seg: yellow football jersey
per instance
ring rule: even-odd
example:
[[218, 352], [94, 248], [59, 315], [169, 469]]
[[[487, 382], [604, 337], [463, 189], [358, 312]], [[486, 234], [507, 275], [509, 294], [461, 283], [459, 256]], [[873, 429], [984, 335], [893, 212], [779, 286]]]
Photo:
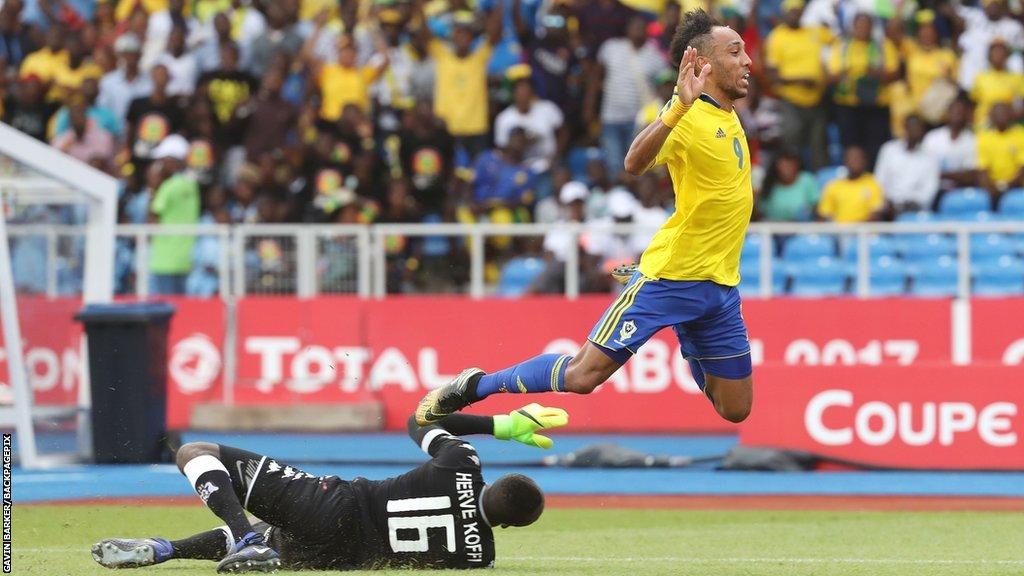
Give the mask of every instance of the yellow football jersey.
[[703, 97], [697, 100], [672, 131], [658, 154], [654, 164], [667, 164], [675, 194], [675, 211], [657, 233], [641, 257], [639, 269], [645, 276], [658, 279], [683, 280], [709, 280], [722, 285], [734, 286], [739, 283], [739, 258], [752, 211], [753, 197], [750, 173], [750, 157], [745, 134], [735, 112], [727, 112]]

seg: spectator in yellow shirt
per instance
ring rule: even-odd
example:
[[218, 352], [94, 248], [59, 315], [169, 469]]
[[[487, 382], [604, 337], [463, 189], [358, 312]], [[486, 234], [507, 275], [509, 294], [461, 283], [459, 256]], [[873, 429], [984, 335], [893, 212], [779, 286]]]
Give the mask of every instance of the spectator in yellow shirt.
[[1020, 186], [1024, 179], [1024, 127], [1012, 123], [1012, 111], [1009, 104], [1000, 102], [993, 105], [990, 112], [990, 121], [993, 128], [980, 131], [978, 135], [978, 164], [980, 185], [989, 191], [997, 201], [999, 195], [1009, 189]]
[[489, 126], [487, 67], [494, 45], [500, 41], [502, 32], [503, 1], [499, 0], [487, 17], [485, 35], [474, 48], [473, 44], [477, 22], [475, 15], [467, 11], [457, 12], [453, 18], [452, 46], [436, 38], [429, 42], [429, 53], [435, 62], [434, 110], [437, 116], [444, 120], [451, 135], [455, 138], [457, 146], [462, 146], [472, 157], [487, 147]]
[[57, 67], [52, 78], [53, 85], [49, 94], [50, 100], [64, 101], [82, 86], [83, 82], [88, 79], [99, 80], [103, 75], [103, 70], [89, 58], [90, 50], [79, 34], [70, 34], [66, 36], [65, 45], [68, 58], [65, 65]]
[[844, 147], [857, 146], [863, 149], [866, 155], [869, 169], [873, 166], [881, 145], [890, 139], [889, 106], [890, 102], [889, 85], [899, 77], [899, 61], [896, 47], [888, 39], [878, 42], [872, 38], [873, 18], [865, 13], [859, 13], [854, 20], [852, 38], [844, 39], [833, 46], [828, 64], [829, 80], [835, 87], [834, 96], [837, 123], [839, 128], [841, 142]]
[[948, 82], [955, 86], [958, 61], [954, 50], [939, 45], [939, 36], [934, 23], [934, 13], [922, 9], [916, 18], [918, 25], [916, 41], [910, 50], [906, 62], [906, 79], [912, 104], [912, 111], [923, 112], [920, 108], [923, 99], [930, 88], [937, 82]]
[[827, 117], [825, 108], [821, 101], [827, 82], [822, 53], [832, 41], [832, 33], [822, 26], [802, 27], [799, 22], [803, 11], [803, 0], [783, 0], [784, 20], [767, 37], [765, 49], [765, 63], [773, 91], [780, 100], [782, 135], [783, 144], [792, 149], [806, 149], [811, 160], [810, 167], [817, 170], [827, 164], [827, 149], [825, 135]]
[[326, 22], [325, 11], [317, 22], [317, 28], [305, 43], [302, 50], [303, 56], [313, 70], [321, 96], [320, 118], [333, 122], [340, 118], [345, 107], [350, 104], [358, 106], [363, 112], [370, 112], [370, 87], [380, 76], [389, 64], [388, 52], [377, 37], [378, 48], [373, 63], [361, 67], [357, 65], [358, 51], [354, 40], [350, 34], [339, 35], [337, 51], [337, 63], [324, 64], [313, 53]]
[[971, 93], [971, 99], [976, 103], [975, 116], [976, 129], [987, 127], [992, 106], [997, 103], [1006, 103], [1016, 107], [1024, 95], [1024, 74], [1007, 70], [1007, 63], [1010, 56], [1010, 50], [1007, 44], [1001, 40], [997, 40], [990, 45], [988, 57], [991, 68], [979, 73], [975, 78]]
[[68, 52], [64, 48], [65, 30], [57, 24], [52, 24], [46, 34], [46, 42], [43, 48], [28, 55], [23, 61], [19, 71], [19, 76], [23, 79], [30, 76], [35, 76], [45, 85], [49, 85], [59, 70], [67, 67], [69, 56]]
[[141, 8], [145, 13], [150, 14], [167, 9], [170, 0], [120, 0], [117, 4], [115, 11], [116, 19], [120, 22], [124, 21], [130, 18], [133, 13], [137, 8]]
[[844, 162], [847, 172], [846, 177], [837, 179], [827, 184], [822, 192], [817, 211], [819, 219], [837, 222], [861, 222], [879, 219], [885, 203], [881, 187], [872, 174], [866, 171], [866, 152], [860, 148], [855, 146], [845, 149]]

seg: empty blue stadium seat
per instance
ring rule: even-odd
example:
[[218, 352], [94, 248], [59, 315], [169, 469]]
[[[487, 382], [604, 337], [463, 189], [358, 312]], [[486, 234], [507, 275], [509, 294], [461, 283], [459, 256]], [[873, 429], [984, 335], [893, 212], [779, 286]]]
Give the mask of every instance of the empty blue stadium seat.
[[534, 257], [520, 257], [508, 261], [502, 268], [498, 289], [500, 295], [510, 297], [522, 296], [538, 275], [544, 271], [545, 263], [543, 259]]
[[847, 174], [847, 169], [843, 166], [829, 166], [819, 169], [816, 174], [816, 178], [819, 190], [823, 189], [826, 184], [838, 178], [845, 177]]
[[979, 264], [996, 260], [1004, 256], [1014, 256], [1018, 249], [1015, 242], [1008, 236], [1004, 234], [994, 233], [987, 234], [979, 234], [971, 236], [971, 261], [975, 264]]
[[836, 296], [845, 294], [848, 277], [847, 267], [837, 259], [827, 256], [821, 256], [817, 259], [791, 264], [792, 285], [790, 292], [793, 296], [806, 297]]
[[908, 235], [903, 239], [901, 250], [904, 258], [913, 264], [919, 261], [930, 261], [942, 256], [952, 256], [956, 254], [956, 241], [952, 238], [942, 234], [933, 233], [931, 234], [918, 234]]
[[907, 267], [899, 260], [891, 256], [886, 255], [872, 260], [870, 271], [869, 288], [869, 294], [873, 296], [891, 296], [904, 294], [906, 289]]
[[1024, 294], [1024, 260], [1011, 256], [1004, 256], [995, 260], [976, 266], [973, 290], [973, 294], [980, 296], [1004, 296]]
[[[749, 261], [741, 261], [741, 269], [740, 267], [741, 281], [739, 287], [742, 296], [747, 297], [758, 297], [761, 293], [760, 284], [762, 276], [761, 277], [759, 261], [747, 262]], [[781, 295], [786, 293], [786, 286], [788, 279], [788, 265], [776, 260], [773, 264], [773, 282], [772, 287], [773, 295]]]
[[939, 201], [938, 211], [943, 214], [966, 214], [991, 210], [991, 197], [987, 191], [975, 188], [965, 188], [963, 189], [951, 190], [942, 196]]
[[740, 264], [740, 272], [741, 276], [754, 275], [760, 274], [760, 259], [755, 256], [751, 257], [741, 257]]
[[913, 223], [929, 223], [938, 220], [932, 212], [924, 211], [918, 211], [916, 212], [905, 212], [898, 214], [895, 220], [898, 222]]
[[757, 296], [760, 292], [760, 268], [759, 261], [755, 258], [741, 258], [740, 267], [740, 273], [741, 279], [738, 288], [742, 296]]
[[832, 257], [836, 255], [836, 241], [834, 236], [813, 234], [797, 235], [787, 240], [783, 246], [782, 255], [784, 260], [792, 262], [815, 260], [821, 257]]
[[957, 269], [957, 263], [955, 259], [949, 256], [940, 256], [930, 260], [921, 259], [909, 267], [911, 282], [911, 294], [924, 297], [943, 297], [956, 295], [958, 286]]
[[999, 203], [999, 214], [1015, 219], [1024, 219], [1024, 189], [1018, 188], [1006, 192], [1002, 197]]
[[760, 255], [761, 247], [763, 243], [763, 236], [760, 234], [747, 234], [741, 253], [741, 260], [749, 258], [757, 259]]
[[[868, 242], [868, 247], [869, 259], [873, 261], [883, 257], [896, 257], [898, 250], [898, 246], [892, 237], [885, 235], [874, 235], [869, 237]], [[843, 260], [849, 263], [855, 264], [858, 260], [858, 242], [855, 238], [845, 250]]]
[[778, 258], [772, 260], [772, 287], [773, 295], [783, 295], [787, 293], [792, 271], [798, 265]]
[[936, 214], [936, 220], [947, 222], [989, 222], [995, 220], [995, 214], [986, 210], [981, 211], [971, 211], [940, 214]]

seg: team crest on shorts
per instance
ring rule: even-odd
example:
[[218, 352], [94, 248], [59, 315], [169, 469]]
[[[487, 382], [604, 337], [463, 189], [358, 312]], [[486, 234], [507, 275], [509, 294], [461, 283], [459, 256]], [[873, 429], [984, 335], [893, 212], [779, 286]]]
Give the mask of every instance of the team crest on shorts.
[[636, 323], [632, 320], [627, 320], [622, 326], [619, 333], [619, 341], [622, 342], [628, 341], [636, 331]]

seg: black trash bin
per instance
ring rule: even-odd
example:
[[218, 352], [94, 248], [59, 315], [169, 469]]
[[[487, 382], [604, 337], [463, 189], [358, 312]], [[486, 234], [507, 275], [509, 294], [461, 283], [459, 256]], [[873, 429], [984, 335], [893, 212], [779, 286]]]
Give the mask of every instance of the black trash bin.
[[88, 339], [89, 376], [92, 399], [91, 422], [94, 458], [96, 463], [148, 463], [166, 461], [166, 409], [167, 339], [169, 322], [175, 311], [174, 307], [165, 303], [88, 304], [74, 318], [83, 323]]

